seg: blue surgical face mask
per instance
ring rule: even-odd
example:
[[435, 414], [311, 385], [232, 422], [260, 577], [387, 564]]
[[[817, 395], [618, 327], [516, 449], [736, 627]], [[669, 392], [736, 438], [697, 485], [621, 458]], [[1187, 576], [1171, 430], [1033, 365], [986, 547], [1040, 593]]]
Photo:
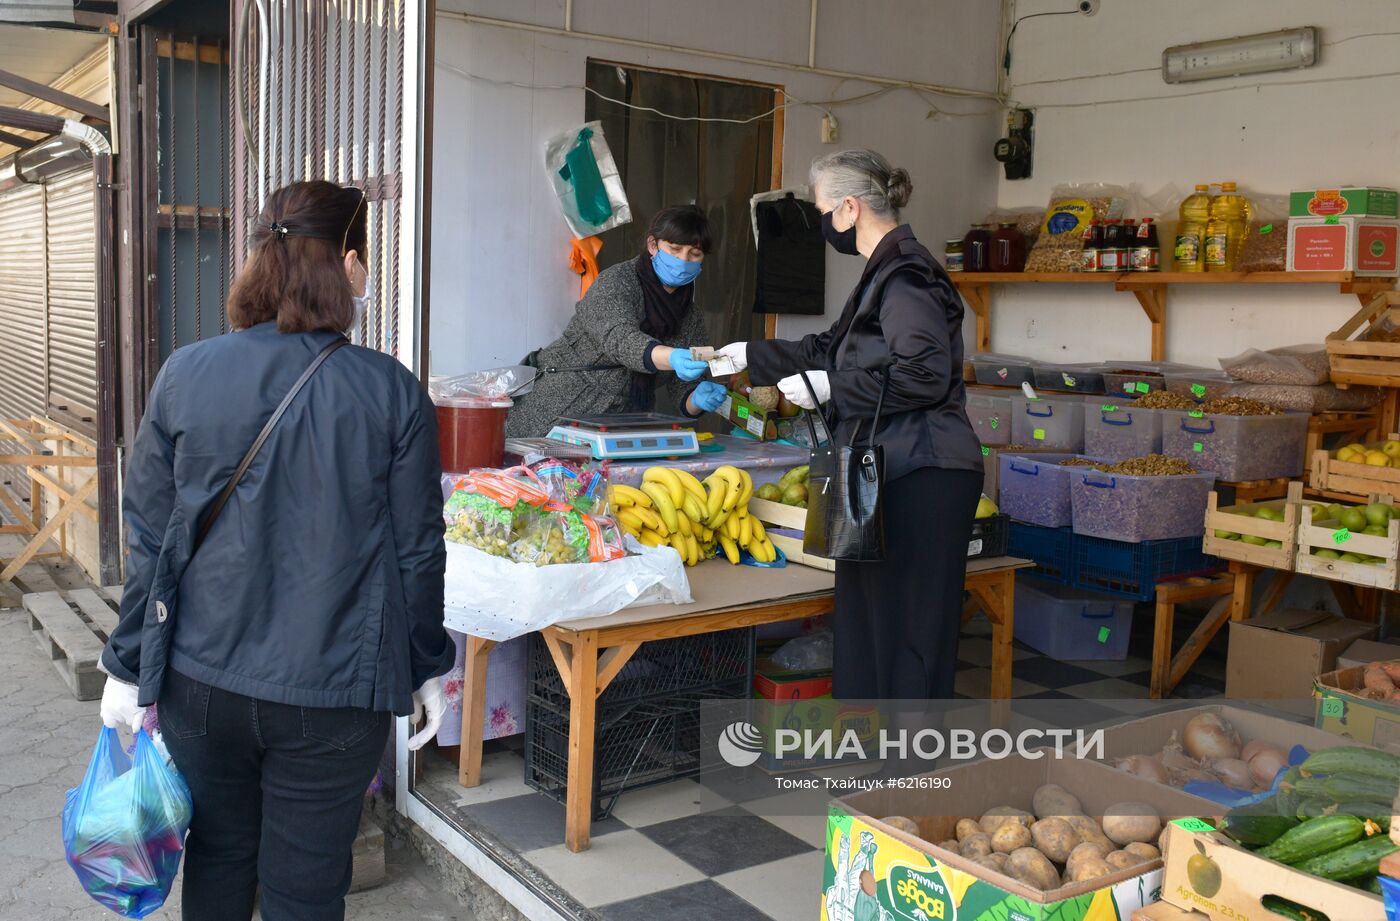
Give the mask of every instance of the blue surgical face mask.
[[652, 265], [658, 277], [664, 285], [671, 287], [681, 287], [692, 283], [701, 272], [702, 265], [701, 261], [690, 261], [679, 258], [659, 248], [652, 258]]

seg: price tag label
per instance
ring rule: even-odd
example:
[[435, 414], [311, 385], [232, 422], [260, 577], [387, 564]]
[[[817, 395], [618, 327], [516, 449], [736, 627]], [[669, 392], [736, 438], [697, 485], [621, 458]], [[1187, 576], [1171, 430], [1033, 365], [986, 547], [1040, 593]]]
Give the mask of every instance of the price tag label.
[[1274, 229], [1274, 225], [1270, 223], [1261, 226], [1257, 232], [1261, 235], [1267, 235], [1272, 233]]
[[1113, 404], [1103, 404], [1101, 407], [1101, 411], [1104, 413], [1112, 413], [1117, 411], [1117, 406]]
[[1199, 399], [1204, 397], [1206, 393], [1206, 389], [1205, 385], [1199, 384], [1194, 384], [1189, 388], [1194, 396]]
[[1145, 382], [1137, 382], [1135, 386], [1137, 394], [1146, 394], [1150, 392], [1151, 388], [1149, 384]]
[[1321, 712], [1324, 717], [1341, 718], [1345, 716], [1345, 703], [1342, 699], [1334, 697], [1328, 697], [1322, 701]]
[[1033, 439], [1039, 441], [1045, 440], [1046, 436], [1046, 431], [1042, 428], [1038, 428], [1033, 431]]
[[1205, 414], [1200, 410], [1193, 410], [1189, 412], [1189, 416], [1193, 418], [1203, 418]]
[[748, 419], [750, 412], [749, 408], [745, 406], [741, 406], [736, 409], [736, 414], [739, 419], [744, 420]]
[[990, 448], [986, 446], [981, 446], [981, 452], [984, 457], [990, 457]]
[[1204, 448], [1203, 443], [1199, 442], [1195, 442], [1193, 445], [1193, 451], [1197, 453], [1203, 453]]
[[1212, 832], [1216, 830], [1214, 826], [1204, 820], [1197, 818], [1184, 818], [1173, 821], [1173, 823], [1187, 831], [1195, 833], [1198, 832]]
[[1111, 630], [1107, 627], [1101, 627], [1099, 630], [1097, 639], [1100, 644], [1106, 644], [1110, 636]]
[[1123, 385], [1123, 389], [1126, 394], [1131, 395], [1135, 392], [1135, 384], [1132, 382], [1125, 382]]
[[1066, 387], [1072, 388], [1076, 386], [1076, 378], [1066, 373], [1062, 373], [1062, 378]]
[[995, 430], [999, 427], [999, 418], [995, 416], [989, 418], [990, 427]]
[[1332, 538], [1337, 545], [1343, 544], [1349, 541], [1352, 535], [1348, 528], [1342, 528], [1333, 532]]

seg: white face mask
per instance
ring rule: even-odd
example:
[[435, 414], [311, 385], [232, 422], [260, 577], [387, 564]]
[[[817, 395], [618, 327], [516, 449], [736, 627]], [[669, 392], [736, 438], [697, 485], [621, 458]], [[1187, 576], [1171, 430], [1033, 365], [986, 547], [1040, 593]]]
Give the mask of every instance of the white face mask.
[[352, 329], [360, 329], [370, 308], [374, 301], [373, 291], [367, 286], [365, 296], [352, 296], [354, 315]]

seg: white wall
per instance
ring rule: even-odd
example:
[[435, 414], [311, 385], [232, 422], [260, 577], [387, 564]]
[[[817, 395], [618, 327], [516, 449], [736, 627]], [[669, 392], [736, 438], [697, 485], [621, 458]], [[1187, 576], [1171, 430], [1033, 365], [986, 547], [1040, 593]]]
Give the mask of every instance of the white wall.
[[[520, 88], [467, 80], [439, 65], [435, 73], [431, 310], [432, 371], [442, 374], [512, 362], [558, 335], [573, 311], [578, 281], [565, 267], [570, 238], [541, 165], [544, 140], [583, 121], [583, 91]], [[530, 85], [582, 85], [589, 57], [781, 85], [801, 99], [812, 101], [857, 96], [877, 86], [792, 70], [808, 60], [809, 0], [706, 0], [575, 0], [573, 30], [760, 58], [773, 64], [760, 66], [579, 38], [530, 33], [438, 16], [436, 58], [475, 75]], [[1000, 4], [987, 0], [827, 0], [820, 5], [816, 63], [821, 68], [987, 90], [995, 88]], [[1002, 120], [996, 113], [974, 118], [929, 118], [930, 105], [902, 88], [870, 102], [837, 108], [841, 146], [871, 146], [911, 172], [916, 192], [904, 215], [931, 250], [940, 254], [944, 238], [963, 235], [969, 221], [980, 218], [995, 195], [995, 166], [989, 154]], [[787, 109], [783, 163], [786, 184], [804, 184], [810, 159], [833, 148], [820, 144], [820, 111], [800, 106]], [[439, 7], [558, 28], [564, 25], [564, 0], [446, 0]], [[832, 254], [828, 260], [828, 316], [833, 318], [860, 272], [861, 260]], [[951, 112], [989, 112], [993, 102], [937, 99], [939, 107]], [[780, 335], [795, 335], [832, 322], [809, 319], [780, 321]]]
[[[1149, 193], [1175, 184], [1171, 210], [1193, 183], [1235, 180], [1251, 191], [1271, 193], [1348, 183], [1400, 185], [1400, 80], [1393, 77], [1289, 86], [1281, 84], [1397, 71], [1400, 37], [1393, 35], [1342, 40], [1369, 33], [1400, 32], [1400, 3], [1389, 0], [1231, 2], [1188, 0], [1149, 3], [1138, 0], [1104, 0], [1096, 17], [1056, 16], [1023, 21], [1014, 39], [1011, 96], [1036, 110], [1034, 178], [999, 184], [1001, 206], [1045, 205], [1056, 183], [1092, 181], [1139, 184]], [[1213, 287], [1170, 292], [1167, 357], [1207, 365], [1252, 346], [1267, 347], [1320, 340], [1358, 308], [1357, 299], [1325, 289]], [[1149, 341], [1146, 319], [1129, 295], [1075, 286], [1058, 290], [1036, 287], [996, 289], [992, 347], [1012, 353], [1086, 360], [1146, 357]], [[1161, 52], [1168, 46], [1307, 25], [1319, 26], [1324, 43], [1319, 64], [1306, 70], [1171, 86], [1160, 79]], [[1014, 0], [1016, 16], [1068, 8], [1064, 0]], [[1161, 100], [1109, 103], [1100, 101], [1147, 96]], [[1189, 95], [1235, 87], [1236, 91]]]

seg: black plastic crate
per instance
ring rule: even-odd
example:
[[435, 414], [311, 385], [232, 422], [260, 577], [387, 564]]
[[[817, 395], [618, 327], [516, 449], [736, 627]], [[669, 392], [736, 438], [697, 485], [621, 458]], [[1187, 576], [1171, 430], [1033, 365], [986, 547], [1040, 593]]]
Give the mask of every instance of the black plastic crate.
[[[646, 642], [598, 698], [595, 722], [593, 802], [595, 818], [607, 817], [621, 792], [698, 774], [701, 762], [701, 707], [707, 701], [747, 699], [751, 692], [754, 657], [754, 628]], [[539, 633], [530, 638], [525, 744], [525, 783], [561, 802], [566, 799], [570, 702], [551, 655]]]
[[975, 520], [970, 542], [968, 556], [969, 560], [985, 557], [998, 557], [1006, 555], [1008, 546], [1010, 517], [1004, 514], [997, 514], [987, 518]]

